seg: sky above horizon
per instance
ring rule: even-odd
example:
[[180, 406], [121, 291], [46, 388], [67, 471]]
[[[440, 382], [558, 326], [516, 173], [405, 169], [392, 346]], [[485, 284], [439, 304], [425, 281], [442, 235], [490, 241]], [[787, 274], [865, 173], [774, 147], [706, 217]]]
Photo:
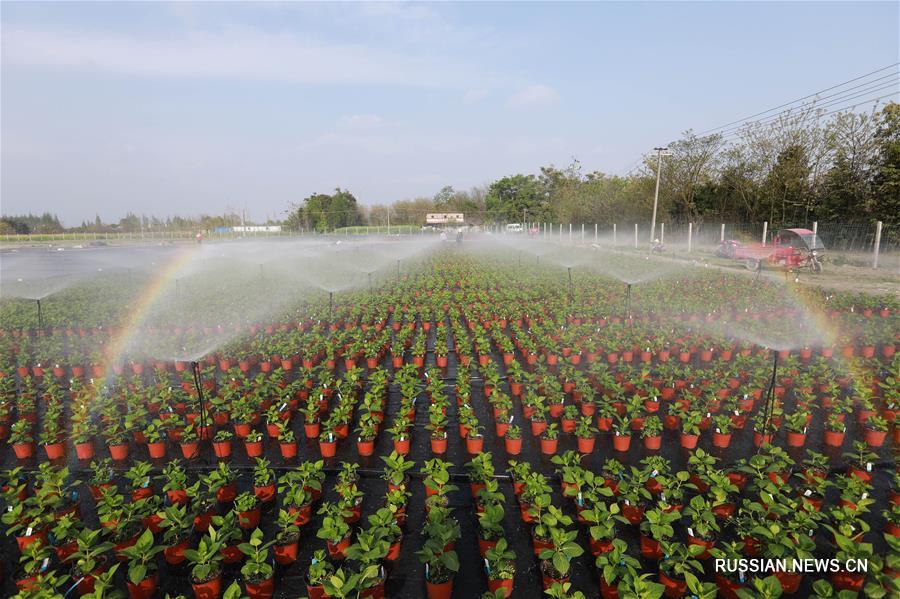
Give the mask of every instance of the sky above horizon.
[[53, 211], [70, 227], [98, 215], [112, 223], [127, 213], [192, 216], [246, 210], [250, 219], [281, 218], [292, 202], [339, 187], [349, 189], [365, 205], [434, 194], [447, 184], [464, 190], [514, 173], [536, 173], [541, 165], [564, 166], [577, 157], [584, 169], [624, 175], [650, 148], [676, 139], [683, 130], [705, 131], [897, 62], [900, 54], [900, 2], [512, 3], [3, 3], [0, 30], [0, 207], [4, 215]]

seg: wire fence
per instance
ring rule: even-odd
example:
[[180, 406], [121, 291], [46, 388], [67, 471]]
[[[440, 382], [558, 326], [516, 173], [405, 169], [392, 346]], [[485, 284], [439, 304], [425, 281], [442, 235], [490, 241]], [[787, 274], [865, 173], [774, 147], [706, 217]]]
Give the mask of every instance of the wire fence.
[[[695, 251], [710, 251], [722, 241], [735, 240], [745, 244], [771, 243], [778, 230], [765, 223], [660, 222], [651, 236], [651, 223], [498, 223], [467, 227], [473, 231], [481, 231], [493, 234], [521, 234], [566, 243], [601, 243], [605, 245], [645, 247], [656, 238], [667, 246]], [[900, 226], [849, 222], [827, 222], [802, 226], [816, 232], [829, 254], [845, 254], [861, 261], [876, 262], [875, 255], [900, 254]], [[147, 230], [139, 232], [72, 232], [52, 234], [1, 235], [0, 239], [7, 244], [51, 244], [68, 243], [98, 245], [111, 242], [132, 242], [159, 243], [197, 240], [197, 230]], [[410, 225], [389, 226], [354, 226], [323, 232], [269, 228], [265, 230], [211, 230], [203, 232], [203, 241], [304, 237], [328, 235], [349, 236], [383, 235], [398, 236], [419, 236], [439, 233], [442, 229], [430, 226]]]

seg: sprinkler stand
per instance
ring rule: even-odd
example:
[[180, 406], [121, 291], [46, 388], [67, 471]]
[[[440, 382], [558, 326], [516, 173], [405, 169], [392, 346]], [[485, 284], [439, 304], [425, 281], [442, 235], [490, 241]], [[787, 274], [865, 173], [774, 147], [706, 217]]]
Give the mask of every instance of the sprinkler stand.
[[38, 324], [40, 329], [43, 329], [44, 325], [43, 324], [43, 319], [42, 312], [41, 301], [42, 300], [38, 299], [36, 300], [37, 308]]
[[397, 280], [399, 283], [400, 279], [400, 261], [399, 258], [396, 262], [397, 268]]
[[203, 393], [201, 375], [200, 365], [198, 361], [191, 361], [190, 363], [194, 378], [195, 387], [198, 395], [200, 415], [199, 414], [200, 426], [204, 429], [207, 425], [206, 408]]
[[329, 318], [330, 322], [332, 320], [333, 304], [333, 292], [329, 291]]
[[572, 267], [567, 267], [568, 275], [569, 289], [570, 301], [574, 301], [574, 292], [572, 276]]
[[630, 315], [630, 305], [632, 283], [626, 283], [626, 316]]
[[[766, 392], [766, 403], [764, 404], [762, 413], [764, 422], [763, 437], [768, 433], [771, 420], [773, 415], [775, 394], [774, 392], [777, 379], [778, 357], [779, 352], [770, 348], [774, 356], [772, 376]], [[757, 453], [761, 451], [764, 444], [760, 443]]]

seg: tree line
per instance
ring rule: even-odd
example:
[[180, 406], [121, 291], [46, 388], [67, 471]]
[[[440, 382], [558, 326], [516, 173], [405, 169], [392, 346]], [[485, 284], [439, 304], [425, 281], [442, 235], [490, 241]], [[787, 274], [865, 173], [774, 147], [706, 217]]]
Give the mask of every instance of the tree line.
[[[669, 155], [660, 159], [659, 220], [683, 222], [769, 222], [773, 228], [821, 221], [865, 223], [880, 220], [889, 226], [900, 223], [900, 104], [892, 103], [868, 113], [845, 111], [829, 114], [811, 105], [721, 133], [701, 136], [690, 130], [668, 144]], [[461, 192], [448, 185], [433, 196], [399, 200], [389, 205], [362, 206], [350, 191], [338, 189], [332, 194], [313, 194], [291, 209], [285, 224], [290, 228], [325, 231], [352, 225], [423, 224], [427, 212], [464, 212], [469, 223], [500, 222], [604, 223], [619, 222], [645, 222], [650, 220], [657, 174], [657, 155], [648, 153], [633, 171], [621, 177], [597, 171], [585, 172], [578, 159], [565, 167], [545, 166], [536, 174], [515, 174], [501, 177], [488, 185]]]

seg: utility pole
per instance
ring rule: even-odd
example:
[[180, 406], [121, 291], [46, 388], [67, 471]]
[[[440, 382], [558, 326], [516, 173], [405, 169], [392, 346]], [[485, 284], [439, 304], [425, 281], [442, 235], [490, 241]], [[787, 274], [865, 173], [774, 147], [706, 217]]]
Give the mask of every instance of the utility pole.
[[659, 189], [660, 185], [661, 165], [661, 159], [663, 155], [669, 156], [670, 153], [666, 147], [655, 147], [653, 151], [657, 151], [657, 166], [656, 183], [652, 215], [650, 240], [651, 244], [655, 238], [655, 232], [657, 213]]

